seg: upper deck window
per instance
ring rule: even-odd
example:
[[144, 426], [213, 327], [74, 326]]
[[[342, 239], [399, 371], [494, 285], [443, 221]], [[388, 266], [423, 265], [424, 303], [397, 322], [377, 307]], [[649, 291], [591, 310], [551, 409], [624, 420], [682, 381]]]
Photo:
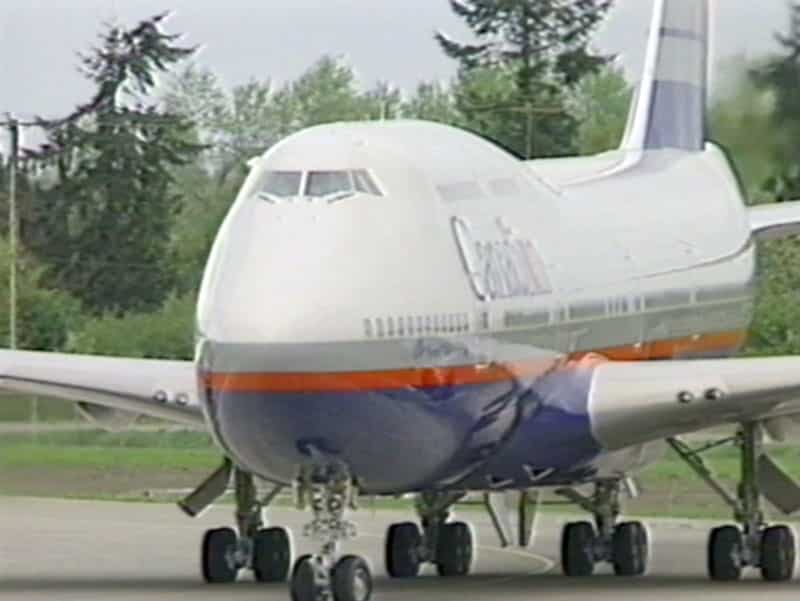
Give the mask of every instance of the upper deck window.
[[496, 196], [518, 196], [520, 192], [516, 182], [512, 179], [494, 179], [489, 182], [489, 187], [492, 194]]
[[264, 176], [263, 184], [258, 193], [281, 199], [295, 197], [299, 195], [302, 176], [302, 172], [296, 171], [267, 171]]
[[482, 190], [478, 183], [473, 181], [464, 181], [437, 185], [437, 189], [443, 200], [449, 202], [482, 199], [484, 196]]

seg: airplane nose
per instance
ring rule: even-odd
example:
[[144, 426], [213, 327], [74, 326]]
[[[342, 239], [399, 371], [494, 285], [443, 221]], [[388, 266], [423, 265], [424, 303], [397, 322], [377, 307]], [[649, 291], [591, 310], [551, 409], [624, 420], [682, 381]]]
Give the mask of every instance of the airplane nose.
[[202, 335], [218, 342], [253, 343], [287, 343], [301, 341], [319, 341], [331, 336], [344, 335], [341, 308], [352, 305], [354, 292], [346, 283], [352, 279], [344, 246], [353, 233], [351, 228], [343, 228], [341, 224], [320, 218], [319, 207], [300, 205], [281, 207], [251, 203], [241, 209], [224, 234], [225, 238], [214, 252], [201, 295], [199, 325]]
[[288, 483], [295, 479], [301, 466], [320, 457], [345, 462], [371, 493], [427, 486], [457, 474], [487, 455], [515, 422], [514, 402], [496, 403], [514, 387], [506, 380], [484, 382], [484, 373], [476, 373], [478, 387], [460, 381], [448, 371], [418, 366], [414, 361], [416, 342], [413, 338], [368, 336], [364, 320], [379, 310], [405, 311], [411, 291], [440, 286], [442, 294], [452, 290], [447, 250], [456, 266], [459, 260], [450, 240], [429, 242], [447, 245], [444, 252], [432, 253], [424, 269], [408, 270], [409, 263], [420, 264], [422, 248], [406, 248], [414, 223], [400, 212], [387, 216], [386, 207], [342, 203], [326, 206], [296, 204], [279, 207], [265, 204], [241, 211], [223, 233], [224, 243], [215, 248], [200, 304], [200, 357], [207, 411], [218, 439], [237, 463], [270, 480]]

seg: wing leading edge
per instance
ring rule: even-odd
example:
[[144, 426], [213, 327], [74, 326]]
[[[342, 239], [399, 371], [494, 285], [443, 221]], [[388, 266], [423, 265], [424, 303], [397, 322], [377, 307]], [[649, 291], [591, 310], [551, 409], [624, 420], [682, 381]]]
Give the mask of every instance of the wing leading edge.
[[800, 413], [800, 357], [753, 358], [641, 363], [607, 363], [597, 367], [589, 407], [595, 437], [607, 448], [612, 450], [696, 431], [723, 424], [772, 419]]
[[190, 362], [151, 360], [3, 350], [0, 354], [0, 390], [86, 403], [163, 419], [196, 428], [205, 428], [203, 413], [197, 397], [197, 378], [194, 364]]
[[759, 205], [749, 208], [748, 212], [752, 234], [759, 240], [770, 240], [781, 239], [793, 235], [800, 234], [800, 201], [789, 202]]

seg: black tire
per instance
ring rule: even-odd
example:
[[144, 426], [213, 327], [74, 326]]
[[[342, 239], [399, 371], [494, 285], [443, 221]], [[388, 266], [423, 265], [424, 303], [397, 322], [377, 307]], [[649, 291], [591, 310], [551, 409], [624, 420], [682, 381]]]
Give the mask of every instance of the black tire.
[[794, 576], [796, 557], [796, 542], [793, 530], [786, 526], [774, 526], [766, 529], [762, 535], [760, 548], [761, 562], [761, 572], [763, 579], [767, 581], [778, 582], [790, 580]]
[[709, 540], [708, 549], [708, 569], [709, 577], [715, 581], [734, 581], [741, 578], [743, 565], [744, 541], [743, 534], [737, 526], [724, 526], [712, 530]]
[[239, 567], [235, 565], [233, 557], [238, 543], [237, 533], [231, 528], [221, 528], [207, 531], [204, 536], [202, 544], [202, 572], [204, 580], [210, 584], [223, 584], [235, 582], [239, 572]]
[[362, 558], [350, 555], [344, 557], [338, 561], [333, 570], [331, 581], [333, 596], [335, 601], [370, 601], [372, 595], [373, 585], [372, 576], [367, 562]]
[[260, 529], [256, 534], [253, 541], [253, 560], [252, 567], [256, 581], [266, 583], [283, 582], [287, 580], [291, 566], [291, 545], [288, 532], [282, 528]]
[[615, 574], [622, 576], [639, 576], [644, 574], [647, 570], [649, 558], [649, 539], [647, 530], [641, 522], [629, 522], [620, 524], [615, 528], [612, 543], [613, 563]]
[[594, 547], [596, 536], [594, 528], [590, 522], [576, 522], [565, 525], [562, 534], [561, 555], [563, 573], [569, 577], [588, 577], [594, 573], [595, 565]]
[[388, 529], [385, 547], [385, 565], [387, 573], [393, 578], [413, 578], [419, 575], [421, 562], [420, 557], [420, 548], [422, 544], [422, 536], [419, 528], [416, 524], [408, 522], [391, 525]]
[[295, 563], [292, 572], [290, 584], [290, 596], [292, 601], [317, 601], [319, 591], [315, 581], [313, 559], [311, 555], [302, 555]]
[[471, 571], [474, 553], [472, 531], [466, 523], [460, 522], [445, 524], [440, 528], [436, 559], [438, 574], [443, 577], [455, 577], [466, 576]]

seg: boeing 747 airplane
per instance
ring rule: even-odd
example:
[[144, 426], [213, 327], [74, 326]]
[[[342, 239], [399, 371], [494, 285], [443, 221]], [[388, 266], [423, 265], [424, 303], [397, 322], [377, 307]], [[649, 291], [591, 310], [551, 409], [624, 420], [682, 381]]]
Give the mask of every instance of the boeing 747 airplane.
[[[195, 362], [176, 362], [9, 351], [0, 352], [0, 389], [72, 400], [101, 425], [124, 414], [149, 415], [211, 431], [227, 460], [180, 505], [194, 516], [220, 497], [232, 481], [237, 496], [236, 525], [206, 532], [202, 546], [203, 575], [209, 583], [232, 582], [246, 569], [260, 581], [289, 581], [293, 601], [368, 601], [373, 594], [369, 564], [340, 550], [357, 533], [346, 517], [360, 495], [414, 495], [418, 520], [393, 525], [386, 534], [385, 569], [394, 578], [415, 578], [423, 564], [434, 564], [441, 576], [467, 576], [473, 562], [471, 527], [451, 518], [451, 507], [467, 494], [482, 493], [503, 544], [529, 545], [538, 490], [547, 487], [586, 510], [591, 519], [566, 525], [560, 556], [565, 576], [589, 577], [600, 562], [610, 563], [620, 577], [645, 574], [650, 546], [644, 524], [622, 520], [622, 491], [632, 488], [632, 476], [671, 446], [731, 507], [733, 519], [709, 533], [708, 574], [713, 580], [737, 580], [747, 568], [758, 568], [766, 581], [783, 581], [793, 576], [797, 541], [790, 527], [766, 522], [762, 498], [788, 513], [800, 508], [800, 488], [773, 462], [761, 444], [764, 434], [783, 440], [800, 426], [800, 358], [732, 358], [744, 341], [752, 316], [756, 286], [756, 254], [761, 240], [800, 233], [800, 202], [750, 208], [725, 153], [706, 138], [709, 0], [657, 0], [643, 77], [620, 150], [593, 157], [524, 162], [469, 132], [428, 122], [341, 123], [316, 127], [289, 137], [251, 162], [251, 172], [221, 228], [208, 261], [198, 305]], [[735, 493], [728, 492], [681, 435], [724, 424], [736, 424], [742, 478]], [[293, 560], [289, 533], [265, 522], [265, 508], [286, 487], [312, 515], [306, 533], [319, 541], [319, 553]], [[510, 535], [503, 514], [511, 497], [517, 510], [518, 528]], [[271, 484], [269, 495], [258, 497], [255, 479]]]

